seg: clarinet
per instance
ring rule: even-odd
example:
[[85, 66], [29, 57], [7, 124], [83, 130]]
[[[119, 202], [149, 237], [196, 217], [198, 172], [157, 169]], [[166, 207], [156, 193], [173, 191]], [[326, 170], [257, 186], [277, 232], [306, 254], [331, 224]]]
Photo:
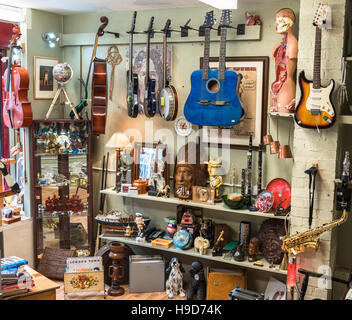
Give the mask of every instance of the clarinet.
[[246, 169], [242, 169], [241, 176], [241, 194], [244, 199], [245, 193], [245, 177]]
[[259, 194], [262, 188], [262, 144], [259, 144], [258, 163], [258, 183], [257, 181], [258, 194]]
[[252, 162], [252, 133], [250, 133], [249, 142], [249, 147], [247, 155], [247, 196], [250, 204], [251, 202], [251, 180]]

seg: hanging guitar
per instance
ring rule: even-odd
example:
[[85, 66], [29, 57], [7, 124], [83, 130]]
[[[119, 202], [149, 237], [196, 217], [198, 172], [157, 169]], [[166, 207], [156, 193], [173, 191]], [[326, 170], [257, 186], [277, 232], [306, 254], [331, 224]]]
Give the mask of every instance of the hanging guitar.
[[219, 67], [217, 70], [209, 69], [210, 30], [214, 24], [213, 11], [207, 13], [203, 26], [205, 31], [204, 55], [203, 62], [203, 69], [194, 71], [191, 76], [191, 91], [187, 99], [184, 109], [184, 113], [187, 120], [193, 124], [207, 126], [222, 126], [226, 127], [235, 125], [240, 121], [244, 112], [242, 108], [236, 92], [238, 78], [237, 73], [231, 70], [226, 70], [226, 43], [227, 29], [231, 23], [230, 18], [230, 10], [223, 10], [219, 26], [221, 37], [220, 44]]
[[322, 29], [327, 21], [327, 4], [320, 4], [316, 12], [313, 23], [316, 29], [315, 42], [314, 67], [313, 76], [313, 82], [306, 79], [304, 71], [301, 72], [299, 76], [299, 83], [301, 91], [301, 98], [295, 110], [295, 120], [298, 125], [304, 128], [317, 129], [322, 129], [331, 127], [335, 123], [336, 117], [336, 111], [331, 100], [331, 97], [335, 86], [335, 82], [332, 78], [327, 86], [322, 88], [320, 74], [321, 70], [321, 41]]
[[138, 116], [138, 111], [139, 107], [138, 100], [138, 75], [133, 72], [133, 36], [135, 28], [136, 16], [138, 12], [134, 11], [131, 28], [129, 32], [130, 37], [129, 50], [129, 70], [127, 73], [128, 83], [127, 100], [127, 104], [128, 116], [135, 118]]
[[162, 31], [164, 32], [163, 45], [163, 88], [160, 93], [159, 98], [159, 110], [160, 114], [164, 120], [168, 121], [172, 120], [172, 122], [176, 118], [178, 111], [178, 98], [176, 90], [173, 86], [169, 83], [167, 73], [167, 37], [170, 27], [171, 21], [172, 20], [168, 19], [164, 28]]
[[[77, 113], [81, 113], [84, 108], [88, 105], [87, 101], [88, 97], [88, 87], [90, 75], [92, 68], [93, 63], [96, 58], [96, 54], [97, 50], [99, 37], [103, 36], [104, 34], [104, 30], [108, 24], [109, 22], [108, 18], [104, 16], [100, 18], [100, 22], [102, 22], [102, 24], [99, 28], [97, 34], [96, 32], [95, 40], [93, 48], [93, 52], [88, 71], [86, 80], [85, 83], [83, 79], [79, 79], [84, 88], [84, 97], [81, 101], [75, 108], [77, 112]], [[76, 118], [72, 110], [70, 113], [71, 120], [72, 119]], [[92, 104], [92, 112], [93, 110], [93, 102]], [[106, 92], [108, 91], [106, 90], [102, 90]], [[106, 64], [106, 59], [105, 61], [105, 66]], [[92, 93], [92, 98], [93, 96], [93, 91]], [[101, 60], [103, 59], [99, 59], [97, 60]], [[104, 125], [104, 129], [105, 131], [105, 127]], [[93, 132], [94, 134], [94, 130], [93, 128]], [[94, 129], [94, 124], [93, 127]]]
[[156, 80], [151, 78], [149, 73], [150, 69], [150, 39], [153, 33], [153, 29], [154, 17], [151, 17], [150, 23], [147, 31], [146, 32], [147, 36], [146, 53], [146, 70], [145, 81], [144, 104], [143, 102], [144, 111], [145, 115], [149, 118], [154, 117], [157, 108], [156, 91], [155, 93], [156, 85]]
[[7, 68], [4, 73], [3, 82], [5, 81], [5, 93], [3, 109], [3, 122], [8, 128], [15, 129], [19, 129], [23, 127], [30, 127], [32, 123], [32, 116], [33, 118], [31, 104], [28, 98], [29, 82], [29, 75], [26, 69], [18, 65], [17, 63], [13, 64], [13, 49], [20, 49], [21, 47], [16, 44], [21, 35], [19, 27], [15, 26], [13, 29], [13, 35], [9, 47], [9, 56], [7, 62]]

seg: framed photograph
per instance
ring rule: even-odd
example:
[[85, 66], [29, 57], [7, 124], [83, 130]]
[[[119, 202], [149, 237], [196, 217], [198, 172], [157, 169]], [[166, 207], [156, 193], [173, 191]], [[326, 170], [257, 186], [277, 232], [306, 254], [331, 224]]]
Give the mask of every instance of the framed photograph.
[[[201, 142], [211, 147], [229, 146], [236, 149], [247, 149], [248, 147], [250, 133], [253, 133], [253, 149], [258, 149], [258, 145], [262, 143], [262, 139], [266, 131], [266, 124], [268, 100], [269, 57], [265, 56], [251, 56], [247, 57], [226, 57], [226, 68], [234, 71], [242, 76], [241, 83], [238, 90], [238, 95], [245, 111], [245, 116], [240, 122], [231, 128], [202, 127], [201, 132]], [[218, 68], [218, 64], [219, 58], [210, 57], [210, 68], [214, 69]], [[203, 62], [201, 57], [201, 67]]]
[[34, 56], [34, 77], [33, 81], [34, 85], [34, 99], [53, 99], [57, 90], [58, 83], [54, 80], [53, 75], [53, 69], [55, 65], [59, 63], [59, 59], [48, 57], [44, 57]]

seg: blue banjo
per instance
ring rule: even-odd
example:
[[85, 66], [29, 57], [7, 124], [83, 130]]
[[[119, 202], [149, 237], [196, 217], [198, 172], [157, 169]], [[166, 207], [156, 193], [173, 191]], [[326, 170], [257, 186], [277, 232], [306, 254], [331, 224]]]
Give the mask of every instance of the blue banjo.
[[214, 24], [213, 11], [208, 12], [203, 25], [205, 32], [204, 54], [203, 63], [203, 69], [194, 71], [191, 76], [191, 91], [187, 99], [184, 109], [184, 114], [187, 120], [195, 125], [210, 126], [220, 126], [227, 127], [235, 125], [240, 121], [244, 114], [241, 104], [236, 91], [238, 79], [237, 73], [231, 70], [226, 70], [226, 43], [227, 29], [231, 23], [230, 14], [230, 10], [223, 10], [219, 26], [221, 38], [220, 43], [219, 68], [217, 70], [209, 69], [210, 33], [211, 28]]

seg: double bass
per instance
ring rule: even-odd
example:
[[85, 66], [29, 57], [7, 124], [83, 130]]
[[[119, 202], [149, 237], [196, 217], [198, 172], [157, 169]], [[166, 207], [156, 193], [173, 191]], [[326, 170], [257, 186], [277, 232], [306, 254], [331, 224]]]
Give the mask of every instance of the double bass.
[[[104, 30], [108, 24], [108, 19], [106, 16], [102, 16], [99, 20], [103, 23], [99, 28], [96, 34], [92, 57], [89, 67], [86, 82], [81, 79], [80, 80], [85, 89], [85, 96], [82, 100], [75, 108], [79, 114], [87, 105], [88, 93], [88, 86], [92, 65], [94, 64], [93, 70], [92, 83], [92, 90], [91, 95], [92, 99], [91, 112], [92, 126], [92, 130], [94, 134], [105, 134], [105, 127], [107, 107], [107, 94], [108, 90], [107, 79], [107, 64], [106, 59], [100, 59], [96, 57], [97, 46], [99, 37], [104, 36]], [[71, 110], [70, 116], [73, 120], [75, 114]]]
[[33, 117], [31, 104], [28, 98], [29, 82], [29, 75], [26, 69], [18, 65], [12, 63], [13, 57], [13, 49], [16, 48], [18, 49], [17, 42], [21, 35], [20, 29], [17, 25], [13, 29], [13, 35], [9, 47], [9, 56], [7, 62], [7, 68], [5, 71], [3, 79], [3, 86], [5, 86], [5, 92], [3, 110], [2, 117], [3, 115], [3, 122], [8, 128], [15, 129], [19, 129], [23, 127], [31, 127]]

